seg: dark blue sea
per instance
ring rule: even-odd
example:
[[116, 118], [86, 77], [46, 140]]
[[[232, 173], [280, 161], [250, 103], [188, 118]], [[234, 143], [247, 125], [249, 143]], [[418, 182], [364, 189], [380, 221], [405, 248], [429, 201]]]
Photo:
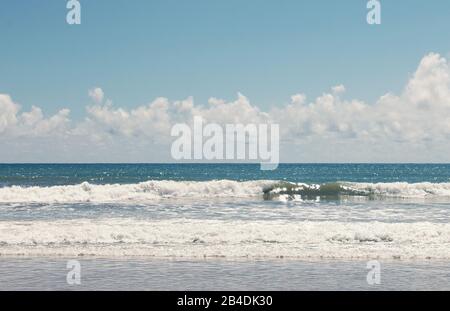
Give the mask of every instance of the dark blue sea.
[[245, 181], [252, 180], [285, 180], [296, 182], [321, 184], [340, 181], [378, 183], [402, 182], [415, 183], [425, 182], [440, 183], [450, 182], [450, 164], [281, 164], [275, 171], [260, 171], [260, 164], [0, 164], [0, 183], [1, 187], [18, 185], [23, 186], [39, 186], [72, 185], [87, 182], [95, 184], [125, 184], [136, 183], [153, 180], [194, 181], [225, 180]]

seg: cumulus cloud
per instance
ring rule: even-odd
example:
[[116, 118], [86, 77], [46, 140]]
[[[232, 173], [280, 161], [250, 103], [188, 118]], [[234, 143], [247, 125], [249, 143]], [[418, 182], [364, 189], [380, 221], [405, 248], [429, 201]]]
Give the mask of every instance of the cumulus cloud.
[[29, 112], [20, 113], [20, 106], [12, 101], [11, 96], [0, 94], [0, 137], [26, 137], [55, 136], [65, 135], [69, 128], [70, 119], [69, 118], [70, 110], [66, 109], [62, 109], [56, 114], [48, 118], [45, 118], [40, 108], [33, 106]]
[[56, 114], [48, 118], [45, 118], [40, 108], [33, 106], [30, 112], [25, 112], [20, 115], [18, 119], [18, 123], [14, 131], [17, 136], [31, 136], [35, 137], [48, 136], [59, 135], [57, 136], [68, 134], [70, 122], [69, 118], [70, 110], [68, 109], [62, 109]]
[[338, 86], [334, 86], [332, 89], [333, 93], [337, 94], [344, 93], [346, 90], [344, 85], [336, 85]]
[[0, 134], [4, 134], [7, 130], [13, 127], [17, 122], [17, 116], [16, 116], [19, 109], [19, 107], [15, 104], [13, 102], [10, 96], [6, 95], [0, 94]]
[[209, 99], [208, 104], [204, 106], [195, 106], [192, 96], [185, 100], [172, 102], [165, 98], [158, 98], [146, 105], [140, 106], [134, 109], [128, 110], [118, 107], [114, 107], [112, 103], [108, 102], [104, 104], [97, 104], [87, 107], [87, 118], [73, 130], [74, 134], [91, 136], [97, 140], [102, 138], [110, 140], [114, 136], [150, 138], [159, 142], [166, 142], [171, 139], [170, 133], [173, 125], [177, 123], [186, 123], [191, 124], [195, 116], [200, 116], [207, 122], [212, 122], [220, 124], [232, 124], [239, 123], [244, 124], [270, 122], [271, 120], [269, 114], [261, 111], [255, 106], [251, 105], [248, 99], [243, 95], [239, 93], [238, 97], [235, 101], [229, 102], [219, 99], [213, 98]]
[[158, 98], [149, 104], [129, 110], [114, 107], [111, 102], [87, 107], [87, 118], [72, 131], [76, 135], [83, 135], [90, 136], [97, 140], [106, 139], [110, 139], [117, 136], [151, 138], [158, 139], [166, 137], [170, 134], [171, 123], [171, 119], [169, 111], [169, 101], [164, 98]]
[[98, 144], [116, 141], [131, 140], [135, 142], [143, 141], [161, 144], [169, 144], [171, 128], [175, 123], [192, 123], [194, 116], [201, 116], [207, 121], [221, 124], [240, 123], [245, 124], [270, 122], [280, 124], [281, 140], [288, 144], [300, 144], [313, 141], [323, 141], [325, 148], [341, 142], [355, 146], [361, 142], [382, 145], [401, 143], [412, 144], [433, 143], [439, 144], [450, 139], [450, 68], [447, 60], [438, 54], [430, 53], [424, 57], [400, 94], [389, 93], [382, 96], [374, 103], [367, 103], [361, 100], [345, 98], [345, 86], [338, 85], [314, 99], [308, 100], [305, 94], [300, 93], [292, 96], [289, 104], [282, 107], [276, 107], [266, 112], [262, 111], [245, 96], [239, 93], [233, 102], [211, 97], [205, 105], [195, 105], [192, 97], [179, 101], [171, 101], [166, 98], [158, 98], [147, 104], [131, 109], [115, 107], [110, 100], [106, 100], [102, 88], [90, 89], [88, 93], [94, 104], [87, 107], [85, 119], [79, 122], [70, 122], [70, 110], [63, 109], [53, 116], [45, 117], [40, 108], [34, 106], [29, 112], [20, 112], [20, 106], [8, 95], [0, 94], [0, 139], [7, 137], [42, 137], [63, 136], [67, 138], [66, 142], [75, 141], [91, 141]]
[[438, 54], [432, 53], [423, 58], [415, 72], [400, 95], [390, 94], [382, 95], [376, 103], [369, 104], [359, 100], [347, 100], [340, 97], [345, 90], [344, 86], [340, 85], [332, 88], [331, 92], [323, 94], [310, 103], [305, 104], [305, 95], [297, 95], [292, 98], [292, 103], [286, 107], [274, 110], [272, 116], [284, 126], [284, 135], [304, 139], [312, 136], [347, 137], [375, 140], [381, 140], [402, 141], [416, 143], [427, 141], [448, 139], [450, 134], [450, 72], [447, 60]]
[[88, 94], [91, 99], [98, 104], [102, 103], [104, 99], [104, 92], [101, 88], [97, 87], [88, 91]]

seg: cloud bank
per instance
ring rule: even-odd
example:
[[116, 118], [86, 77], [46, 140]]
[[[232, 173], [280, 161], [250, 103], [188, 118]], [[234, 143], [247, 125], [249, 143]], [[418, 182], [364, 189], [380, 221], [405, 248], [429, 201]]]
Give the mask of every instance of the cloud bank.
[[[281, 160], [292, 162], [365, 162], [450, 161], [448, 144], [450, 137], [450, 71], [448, 60], [436, 53], [430, 53], [424, 57], [400, 94], [389, 93], [382, 96], [374, 103], [367, 103], [361, 100], [345, 98], [345, 86], [339, 85], [310, 101], [305, 94], [295, 94], [288, 105], [276, 107], [268, 111], [262, 111], [246, 97], [239, 93], [236, 100], [230, 102], [212, 97], [206, 105], [195, 105], [193, 98], [173, 102], [165, 98], [158, 98], [148, 104], [131, 109], [115, 107], [99, 86], [88, 91], [92, 103], [86, 107], [86, 116], [83, 121], [71, 122], [69, 109], [61, 109], [56, 115], [45, 117], [41, 109], [34, 106], [29, 112], [21, 112], [20, 106], [8, 95], [0, 93], [0, 141], [9, 149], [0, 152], [0, 160], [7, 161], [18, 158], [24, 161], [41, 161], [32, 156], [42, 151], [42, 158], [52, 150], [54, 161], [67, 161], [74, 160], [94, 162], [105, 162], [118, 161], [171, 162], [170, 156], [171, 128], [176, 123], [191, 123], [194, 116], [201, 116], [207, 121], [221, 124], [238, 123], [280, 123], [280, 137], [282, 141]], [[392, 154], [385, 155], [386, 148], [390, 149]]]

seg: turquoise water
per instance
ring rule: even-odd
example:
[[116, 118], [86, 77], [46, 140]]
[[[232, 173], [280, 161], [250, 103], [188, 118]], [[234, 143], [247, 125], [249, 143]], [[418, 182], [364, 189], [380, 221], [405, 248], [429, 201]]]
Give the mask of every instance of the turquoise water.
[[450, 164], [281, 164], [276, 171], [260, 171], [260, 164], [121, 164], [0, 164], [0, 185], [4, 186], [19, 185], [36, 185], [40, 186], [63, 185], [71, 185], [87, 181], [96, 184], [121, 183], [136, 183], [149, 180], [204, 181], [217, 179], [246, 180], [260, 180], [264, 179], [311, 183], [323, 183], [341, 181], [366, 182], [397, 182], [401, 181], [410, 183], [425, 182], [433, 182], [437, 183], [450, 181]]

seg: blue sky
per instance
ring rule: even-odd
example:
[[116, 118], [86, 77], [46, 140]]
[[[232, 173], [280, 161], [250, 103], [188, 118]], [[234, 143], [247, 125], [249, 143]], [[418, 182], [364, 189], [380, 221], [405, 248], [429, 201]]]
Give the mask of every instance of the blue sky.
[[366, 0], [327, 1], [316, 1], [194, 0], [190, 1], [144, 0], [96, 0], [82, 1], [82, 25], [70, 26], [65, 23], [66, 0], [3, 0], [0, 15], [0, 36], [4, 45], [0, 50], [0, 93], [8, 93], [25, 108], [35, 104], [50, 114], [65, 106], [70, 107], [73, 119], [84, 116], [88, 88], [100, 85], [117, 105], [127, 107], [143, 104], [159, 96], [178, 99], [194, 96], [196, 102], [204, 102], [211, 96], [232, 99], [238, 91], [249, 97], [253, 103], [263, 108], [288, 102], [290, 95], [299, 92], [316, 97], [333, 85], [345, 84], [349, 96], [370, 101], [389, 91], [398, 91], [424, 55], [431, 51], [446, 55], [450, 50], [448, 35], [450, 27], [450, 2], [445, 0], [421, 1], [407, 1], [389, 0], [382, 1], [382, 26], [369, 26], [366, 22]]
[[[345, 97], [350, 103], [353, 98], [372, 106], [387, 92], [401, 96], [409, 80], [416, 74], [420, 64], [429, 53], [435, 53], [444, 59], [444, 63], [432, 55], [428, 58], [434, 66], [446, 70], [446, 60], [450, 55], [450, 2], [446, 0], [421, 1], [417, 0], [382, 0], [382, 24], [375, 26], [366, 24], [366, 0], [347, 0], [343, 1], [319, 0], [310, 1], [202, 0], [180, 1], [166, 0], [80, 0], [82, 7], [82, 25], [70, 25], [66, 23], [66, 0], [1, 0], [0, 21], [0, 94], [7, 94], [13, 102], [21, 107], [20, 112], [14, 112], [13, 119], [37, 106], [48, 119], [66, 108], [70, 110], [70, 122], [82, 122], [88, 113], [86, 107], [94, 104], [87, 91], [99, 86], [115, 106], [127, 111], [149, 103], [159, 97], [165, 97], [172, 101], [193, 97], [196, 105], [206, 105], [209, 98], [216, 97], [230, 102], [235, 101], [238, 92], [244, 94], [255, 108], [267, 111], [289, 105], [292, 95], [302, 93], [311, 101], [338, 85], [345, 85]], [[384, 160], [383, 155], [373, 158], [366, 154], [356, 158], [342, 154], [342, 160]], [[29, 142], [19, 145], [18, 140], [10, 147], [18, 154], [23, 154], [25, 145], [32, 150], [33, 144]], [[421, 155], [417, 161], [442, 160], [439, 149], [433, 155]], [[404, 143], [410, 139], [408, 135], [396, 139]], [[396, 124], [396, 129], [384, 129], [390, 134], [401, 129]], [[0, 153], [0, 160], [9, 160], [8, 156]], [[412, 116], [410, 123], [404, 124], [403, 131], [415, 120]], [[409, 144], [413, 152], [417, 146], [416, 142]], [[435, 73], [426, 63], [422, 68]], [[397, 140], [387, 139], [384, 146]], [[66, 111], [57, 117], [64, 120]], [[302, 160], [311, 161], [316, 157], [312, 156]], [[405, 96], [399, 102], [409, 103]], [[397, 161], [402, 161], [400, 149]], [[438, 77], [446, 77], [445, 72]]]

